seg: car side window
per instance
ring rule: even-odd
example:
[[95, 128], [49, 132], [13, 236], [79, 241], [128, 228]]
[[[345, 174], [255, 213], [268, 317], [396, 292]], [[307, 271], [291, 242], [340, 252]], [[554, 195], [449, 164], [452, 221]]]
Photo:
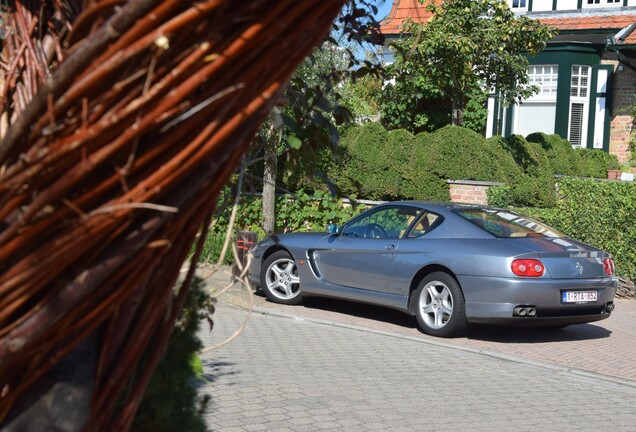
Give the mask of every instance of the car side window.
[[386, 207], [366, 215], [346, 225], [342, 235], [349, 237], [384, 239], [398, 239], [402, 237], [408, 227], [417, 216], [421, 213], [420, 209], [408, 207]]
[[425, 234], [438, 225], [439, 220], [439, 216], [436, 214], [428, 212], [423, 212], [418, 219], [409, 232], [407, 238], [416, 238], [421, 236]]

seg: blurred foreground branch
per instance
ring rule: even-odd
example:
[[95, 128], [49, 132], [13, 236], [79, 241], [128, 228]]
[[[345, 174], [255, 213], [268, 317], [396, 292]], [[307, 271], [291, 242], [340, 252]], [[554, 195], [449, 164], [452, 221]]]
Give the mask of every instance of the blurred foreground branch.
[[[128, 430], [149, 379], [163, 352], [193, 276], [194, 263], [182, 284], [174, 288], [181, 267], [196, 236], [200, 234], [192, 264], [198, 260], [219, 191], [236, 168], [248, 144], [296, 66], [324, 36], [345, 0], [208, 1], [148, 0], [75, 2], [58, 0], [43, 5], [39, 2], [15, 2], [12, 18], [21, 41], [6, 58], [2, 116], [8, 128], [0, 145], [0, 386], [0, 425], [7, 419], [15, 403], [47, 371], [90, 336], [99, 338], [90, 413], [84, 430]], [[53, 54], [49, 55], [44, 41], [49, 27], [41, 17], [74, 11], [86, 7], [76, 20], [59, 18], [60, 29], [52, 34]], [[29, 43], [30, 29], [19, 23], [28, 9], [40, 43]], [[18, 75], [13, 75], [27, 52], [31, 61]], [[17, 106], [21, 84], [26, 93], [37, 91]]]

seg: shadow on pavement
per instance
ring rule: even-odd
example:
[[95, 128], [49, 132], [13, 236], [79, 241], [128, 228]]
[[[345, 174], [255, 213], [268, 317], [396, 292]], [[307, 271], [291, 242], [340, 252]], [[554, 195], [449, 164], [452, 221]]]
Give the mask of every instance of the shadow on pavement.
[[[500, 325], [470, 324], [464, 338], [471, 340], [477, 340], [500, 343], [516, 343], [527, 344], [566, 341], [576, 341], [608, 338], [612, 332], [600, 326], [591, 324], [581, 324], [571, 325], [561, 329], [536, 328], [515, 326]], [[303, 300], [302, 304], [294, 307], [295, 308], [329, 312], [395, 325], [407, 329], [418, 329], [416, 318], [402, 312], [387, 308], [342, 300], [318, 297], [310, 297]], [[256, 295], [262, 298], [264, 302], [271, 303], [266, 299], [260, 290]], [[458, 336], [458, 340], [463, 338]]]
[[315, 297], [317, 298], [306, 298], [299, 307], [305, 307], [309, 309], [329, 311], [336, 313], [344, 314], [360, 318], [383, 322], [396, 325], [403, 327], [412, 329], [418, 327], [414, 317], [392, 309], [335, 299], [323, 298]]
[[[472, 324], [468, 326], [464, 338], [469, 339], [503, 343], [521, 343], [526, 344], [552, 342], [590, 340], [608, 338], [612, 332], [600, 326], [591, 324], [582, 324], [572, 325], [559, 329], [537, 328], [501, 325]], [[409, 329], [419, 329], [415, 318], [401, 312], [381, 307], [344, 301], [318, 298], [304, 300], [303, 306], [314, 309], [319, 309], [392, 324]]]
[[216, 381], [223, 376], [228, 376], [237, 375], [236, 371], [231, 370], [235, 365], [235, 363], [220, 361], [204, 360], [202, 362], [204, 374], [201, 374], [201, 379], [197, 379], [195, 386], [200, 387]]
[[589, 340], [606, 338], [610, 336], [612, 332], [600, 326], [589, 324], [579, 324], [573, 325], [560, 329], [532, 328], [509, 326], [498, 326], [490, 325], [477, 324], [469, 326], [466, 336], [469, 339], [503, 343], [521, 343], [526, 344], [552, 342]]

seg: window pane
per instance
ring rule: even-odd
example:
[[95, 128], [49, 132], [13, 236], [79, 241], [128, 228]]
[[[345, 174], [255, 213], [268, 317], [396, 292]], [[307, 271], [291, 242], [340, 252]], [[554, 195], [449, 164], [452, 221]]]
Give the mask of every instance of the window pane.
[[533, 97], [549, 98], [551, 99], [556, 97], [557, 82], [558, 66], [554, 65], [533, 65], [528, 67], [528, 81], [530, 85], [539, 87], [539, 91]]
[[454, 211], [455, 213], [497, 237], [507, 238], [524, 237], [549, 237], [554, 238], [565, 237], [560, 232], [542, 223], [510, 211], [483, 209], [463, 209]]
[[396, 239], [401, 237], [410, 223], [420, 214], [421, 210], [409, 207], [390, 207], [368, 214], [364, 217], [356, 220], [346, 226], [343, 233], [344, 236], [365, 238], [388, 239]]
[[590, 66], [573, 65], [571, 71], [571, 80], [570, 95], [574, 97], [587, 98], [588, 93], [589, 81], [589, 76]]

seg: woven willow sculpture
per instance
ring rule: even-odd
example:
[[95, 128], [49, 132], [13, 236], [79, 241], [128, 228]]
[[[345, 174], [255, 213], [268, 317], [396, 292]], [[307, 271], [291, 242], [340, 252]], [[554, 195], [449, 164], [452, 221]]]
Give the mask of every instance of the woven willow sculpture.
[[[206, 1], [163, 0], [97, 1], [13, 1], [4, 12], [2, 119], [0, 151], [0, 425], [16, 401], [58, 361], [87, 339], [96, 337], [98, 349], [90, 416], [85, 430], [126, 430], [130, 425], [154, 367], [161, 358], [195, 269], [175, 288], [179, 272], [197, 236], [208, 226], [218, 195], [294, 68], [325, 35], [344, 0]], [[149, 358], [143, 368], [138, 367], [143, 354]]]

